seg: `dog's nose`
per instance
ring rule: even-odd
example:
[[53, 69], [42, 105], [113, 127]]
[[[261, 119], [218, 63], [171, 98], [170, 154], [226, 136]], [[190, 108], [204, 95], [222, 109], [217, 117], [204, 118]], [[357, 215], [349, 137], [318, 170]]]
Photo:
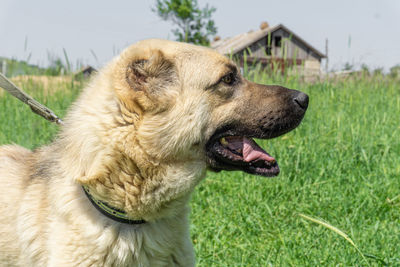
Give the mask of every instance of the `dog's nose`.
[[307, 94], [300, 92], [293, 98], [294, 102], [300, 106], [303, 110], [306, 110], [308, 106], [309, 100], [309, 98]]

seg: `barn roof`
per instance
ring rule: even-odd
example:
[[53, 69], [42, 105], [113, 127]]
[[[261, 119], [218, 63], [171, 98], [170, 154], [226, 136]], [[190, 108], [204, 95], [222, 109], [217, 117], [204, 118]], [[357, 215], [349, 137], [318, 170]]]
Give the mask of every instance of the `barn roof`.
[[234, 54], [239, 52], [254, 43], [265, 37], [269, 34], [281, 29], [291, 34], [293, 38], [294, 38], [301, 42], [312, 51], [321, 58], [325, 58], [326, 56], [305, 41], [296, 34], [290, 30], [282, 24], [281, 24], [263, 29], [252, 31], [223, 39], [211, 43], [211, 48], [212, 48], [223, 54]]

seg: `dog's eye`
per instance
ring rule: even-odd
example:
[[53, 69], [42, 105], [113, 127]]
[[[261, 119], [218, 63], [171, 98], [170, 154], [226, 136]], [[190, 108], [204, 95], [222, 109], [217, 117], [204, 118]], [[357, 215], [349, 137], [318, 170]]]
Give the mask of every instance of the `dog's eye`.
[[233, 73], [230, 73], [226, 75], [221, 78], [221, 81], [228, 85], [232, 85], [235, 81], [235, 77]]

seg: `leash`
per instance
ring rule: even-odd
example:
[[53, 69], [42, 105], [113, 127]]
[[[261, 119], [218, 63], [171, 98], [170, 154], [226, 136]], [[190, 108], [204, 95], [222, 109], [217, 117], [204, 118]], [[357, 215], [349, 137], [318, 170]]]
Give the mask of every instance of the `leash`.
[[33, 112], [43, 117], [47, 120], [51, 122], [53, 122], [59, 125], [63, 124], [62, 120], [52, 111], [48, 108], [37, 101], [27, 94], [21, 89], [19, 88], [8, 79], [2, 74], [0, 72], [0, 86], [8, 92], [13, 96], [20, 100], [29, 106]]

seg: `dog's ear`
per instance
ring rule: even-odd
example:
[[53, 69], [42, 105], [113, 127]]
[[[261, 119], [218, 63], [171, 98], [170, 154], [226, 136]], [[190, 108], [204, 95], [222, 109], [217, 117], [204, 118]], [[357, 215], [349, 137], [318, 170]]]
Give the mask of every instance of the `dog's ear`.
[[139, 59], [132, 62], [127, 66], [126, 73], [126, 80], [132, 90], [137, 91], [142, 91], [149, 95], [147, 96], [153, 97], [162, 93], [163, 88], [169, 86], [172, 82], [176, 80], [176, 74], [175, 70], [174, 65], [171, 60], [166, 58], [161, 51], [157, 50], [152, 52], [150, 58], [146, 59]]
[[139, 115], [146, 111], [155, 111], [164, 109], [174, 97], [170, 97], [174, 90], [167, 90], [167, 88], [174, 86], [174, 83], [178, 83], [178, 77], [176, 69], [172, 59], [167, 58], [160, 50], [153, 50], [151, 51], [143, 51], [143, 53], [135, 53], [135, 57], [130, 57], [130, 60], [123, 60], [122, 71], [117, 73], [117, 80], [123, 81], [123, 86], [116, 86], [115, 88], [122, 105], [122, 108]]

